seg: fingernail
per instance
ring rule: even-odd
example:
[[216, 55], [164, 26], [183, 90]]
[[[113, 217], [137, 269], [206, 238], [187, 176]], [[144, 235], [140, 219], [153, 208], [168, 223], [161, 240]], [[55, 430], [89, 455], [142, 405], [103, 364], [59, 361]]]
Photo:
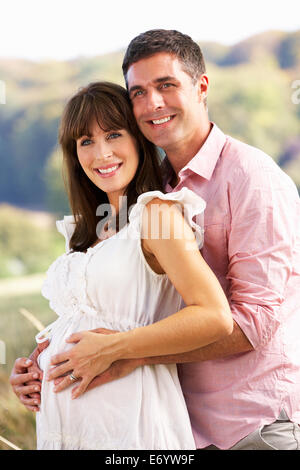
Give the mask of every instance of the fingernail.
[[34, 389], [35, 391], [39, 391], [39, 387], [37, 385]]
[[36, 373], [34, 373], [33, 376], [33, 378], [38, 378], [38, 374]]
[[34, 402], [37, 406], [38, 402], [39, 404], [38, 400], [34, 400]]
[[33, 362], [29, 359], [28, 359], [25, 361], [25, 365], [29, 365]]

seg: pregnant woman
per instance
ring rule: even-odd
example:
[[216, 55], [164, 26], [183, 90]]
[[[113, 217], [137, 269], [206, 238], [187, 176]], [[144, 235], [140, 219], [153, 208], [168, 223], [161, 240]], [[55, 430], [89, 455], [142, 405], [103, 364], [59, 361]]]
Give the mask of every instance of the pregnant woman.
[[[202, 229], [192, 218], [200, 220], [206, 203], [187, 188], [171, 194], [163, 194], [158, 157], [154, 146], [143, 137], [135, 122], [126, 90], [116, 84], [94, 83], [81, 90], [68, 102], [61, 122], [60, 139], [66, 168], [69, 199], [73, 215], [57, 223], [59, 231], [66, 237], [66, 252], [50, 266], [42, 292], [59, 318], [37, 337], [38, 343], [50, 338], [50, 344], [39, 356], [39, 366], [44, 371], [40, 410], [37, 414], [37, 448], [43, 449], [191, 449], [195, 447], [188, 414], [178, 379], [176, 365], [140, 366], [127, 376], [93, 389], [72, 400], [69, 388], [56, 394], [47, 376], [52, 369], [51, 358], [59, 353], [61, 357], [72, 349], [79, 365], [64, 379], [85, 386], [117, 360], [180, 353], [199, 348], [232, 333], [232, 318], [226, 298], [217, 280], [199, 252], [203, 239]], [[67, 361], [56, 367], [59, 375], [69, 372], [71, 362]], [[105, 328], [119, 332], [112, 334], [99, 334], [89, 330]], [[66, 341], [77, 332], [83, 332], [78, 335], [76, 345]]]

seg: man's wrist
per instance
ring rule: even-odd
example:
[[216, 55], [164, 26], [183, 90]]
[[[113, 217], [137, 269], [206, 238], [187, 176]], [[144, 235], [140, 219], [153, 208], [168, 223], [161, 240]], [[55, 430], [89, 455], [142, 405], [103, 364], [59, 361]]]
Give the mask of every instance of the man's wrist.
[[137, 360], [139, 366], [154, 365], [158, 364], [162, 364], [164, 363], [163, 358], [163, 356], [158, 356], [154, 357], [149, 357], [136, 359], [136, 362]]

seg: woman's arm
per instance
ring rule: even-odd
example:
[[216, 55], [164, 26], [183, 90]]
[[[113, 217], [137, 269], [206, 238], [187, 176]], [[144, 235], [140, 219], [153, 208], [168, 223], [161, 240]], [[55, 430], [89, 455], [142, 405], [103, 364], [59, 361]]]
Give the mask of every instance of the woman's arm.
[[[155, 261], [151, 264], [157, 272], [165, 272], [185, 302], [186, 307], [170, 316], [158, 322], [143, 328], [137, 328], [127, 333], [124, 339], [124, 351], [121, 358], [136, 358], [174, 354], [193, 350], [219, 340], [232, 332], [233, 324], [230, 308], [225, 295], [216, 277], [201, 255], [191, 228], [187, 223], [178, 208], [173, 202], [161, 200], [157, 198], [148, 203], [143, 214], [143, 245], [147, 258], [154, 257]], [[161, 215], [159, 217], [152, 217], [152, 213]], [[151, 210], [155, 205], [158, 210]]]
[[[173, 203], [154, 199], [147, 205], [143, 215], [143, 227], [147, 227], [147, 231], [143, 233], [144, 241], [143, 245], [148, 255], [155, 257], [157, 269], [166, 273], [186, 304], [185, 308], [154, 324], [132, 330], [111, 335], [104, 335], [88, 332], [76, 333], [70, 337], [69, 342], [79, 342], [72, 350], [53, 357], [52, 364], [68, 361], [50, 373], [50, 380], [71, 370], [75, 376], [83, 378], [77, 390], [77, 396], [84, 392], [93, 378], [108, 368], [112, 362], [123, 359], [143, 358], [147, 357], [169, 355], [194, 350], [221, 339], [232, 332], [233, 323], [229, 306], [224, 293], [217, 279], [203, 259], [200, 253], [192, 230]], [[154, 204], [160, 204], [160, 218], [151, 217], [151, 208]], [[163, 236], [167, 233], [168, 237]]]

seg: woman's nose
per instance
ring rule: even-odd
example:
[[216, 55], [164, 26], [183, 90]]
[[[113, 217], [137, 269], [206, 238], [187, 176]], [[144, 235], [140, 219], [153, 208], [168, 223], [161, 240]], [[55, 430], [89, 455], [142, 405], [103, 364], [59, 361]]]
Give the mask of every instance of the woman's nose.
[[99, 142], [97, 146], [97, 158], [100, 159], [106, 159], [110, 158], [113, 154], [113, 150], [112, 149], [107, 142]]
[[110, 152], [104, 153], [103, 153], [102, 157], [105, 159], [112, 157], [113, 153], [111, 150]]

